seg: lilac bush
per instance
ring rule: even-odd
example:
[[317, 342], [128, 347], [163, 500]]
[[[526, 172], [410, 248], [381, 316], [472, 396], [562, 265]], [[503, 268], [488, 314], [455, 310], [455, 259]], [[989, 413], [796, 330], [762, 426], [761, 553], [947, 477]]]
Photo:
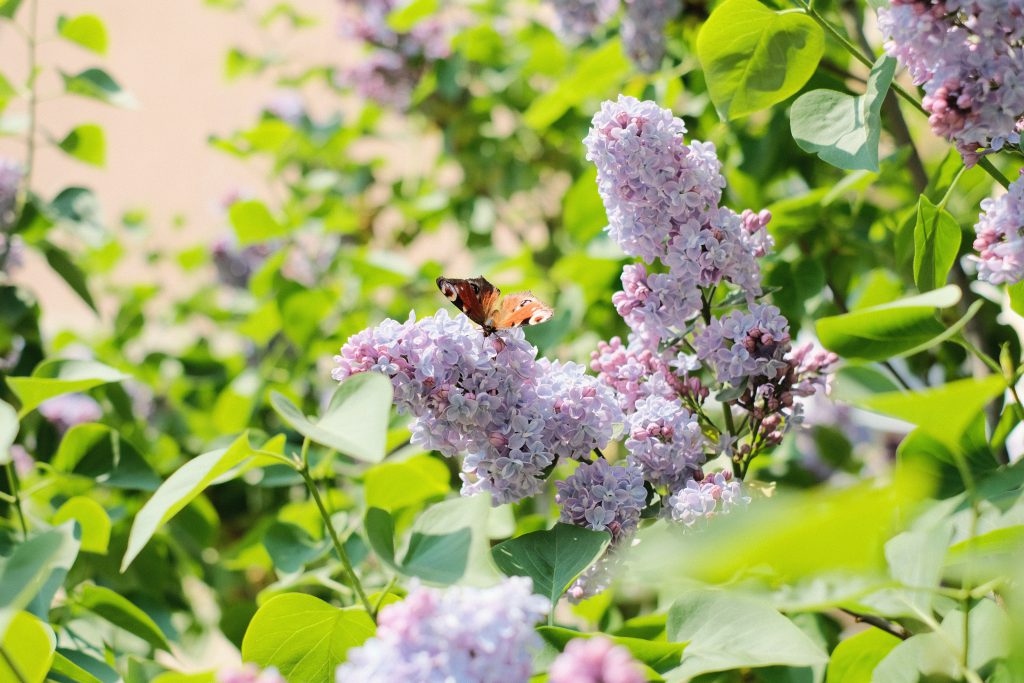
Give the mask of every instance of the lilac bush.
[[443, 590], [414, 585], [405, 600], [385, 606], [379, 613], [376, 635], [360, 646], [348, 651], [348, 661], [337, 668], [337, 683], [375, 683], [379, 681], [471, 681], [475, 683], [518, 683], [527, 681], [532, 674], [534, 657], [542, 642], [532, 626], [544, 617], [551, 605], [546, 599], [531, 593], [531, 582], [528, 578], [513, 577], [492, 588], [451, 587]]

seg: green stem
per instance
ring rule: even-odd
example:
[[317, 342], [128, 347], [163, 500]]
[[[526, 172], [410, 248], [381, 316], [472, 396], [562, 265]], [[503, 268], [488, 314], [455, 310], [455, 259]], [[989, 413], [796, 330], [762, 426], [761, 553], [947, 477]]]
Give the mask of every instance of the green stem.
[[397, 576], [393, 575], [388, 582], [380, 594], [374, 606], [371, 616], [375, 621], [384, 601], [397, 581]]
[[[870, 69], [874, 66], [873, 60], [865, 54], [845, 36], [843, 35], [830, 23], [806, 0], [794, 0], [794, 3], [803, 8], [808, 16], [817, 23], [830, 35], [854, 58]], [[917, 98], [897, 83], [893, 82], [890, 87], [894, 92], [922, 114], [929, 116], [928, 112]], [[986, 159], [982, 158], [977, 164], [1005, 188], [1009, 187], [1009, 180]]]
[[964, 174], [967, 170], [967, 166], [962, 166], [951, 182], [944, 195], [937, 206], [938, 211], [944, 210], [952, 195], [953, 191]]
[[21, 671], [15, 662], [11, 658], [2, 645], [0, 645], [0, 654], [8, 667], [13, 673], [19, 683], [29, 683], [29, 681], [25, 675]]
[[11, 492], [14, 499], [13, 505], [17, 513], [24, 538], [28, 539], [28, 528], [22, 507], [19, 489], [19, 483], [16, 472], [13, 467], [11, 462], [7, 462], [5, 466], [7, 477], [11, 487]]
[[[374, 617], [375, 613], [360, 582], [349, 557], [342, 544], [329, 514], [324, 504], [315, 481], [311, 477], [308, 468], [303, 467], [299, 472], [312, 496], [323, 519], [335, 549], [341, 561], [350, 583], [360, 602], [370, 616]], [[308, 437], [304, 443], [304, 453], [306, 448]]]

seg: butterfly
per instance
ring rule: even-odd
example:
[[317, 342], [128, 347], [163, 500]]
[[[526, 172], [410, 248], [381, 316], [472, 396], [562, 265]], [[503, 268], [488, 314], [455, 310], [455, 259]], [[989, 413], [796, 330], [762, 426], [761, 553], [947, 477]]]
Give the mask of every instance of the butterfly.
[[482, 327], [484, 336], [489, 336], [497, 331], [525, 325], [536, 325], [550, 320], [554, 312], [552, 308], [536, 299], [531, 292], [517, 292], [500, 298], [501, 291], [481, 276], [476, 278], [462, 279], [437, 278], [436, 283], [441, 292], [457, 307], [474, 322]]

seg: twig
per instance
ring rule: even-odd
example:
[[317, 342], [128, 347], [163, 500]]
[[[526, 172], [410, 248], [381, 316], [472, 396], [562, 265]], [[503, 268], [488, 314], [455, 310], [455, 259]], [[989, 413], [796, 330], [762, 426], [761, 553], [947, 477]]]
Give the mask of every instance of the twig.
[[28, 539], [28, 529], [22, 506], [19, 489], [19, 483], [16, 472], [11, 462], [6, 462], [5, 466], [7, 477], [11, 488], [11, 492], [14, 500], [13, 505], [17, 513], [24, 538]]
[[860, 613], [844, 608], [840, 608], [841, 611], [855, 618], [856, 621], [866, 623], [890, 634], [902, 640], [908, 639], [912, 634], [902, 626], [881, 617]]

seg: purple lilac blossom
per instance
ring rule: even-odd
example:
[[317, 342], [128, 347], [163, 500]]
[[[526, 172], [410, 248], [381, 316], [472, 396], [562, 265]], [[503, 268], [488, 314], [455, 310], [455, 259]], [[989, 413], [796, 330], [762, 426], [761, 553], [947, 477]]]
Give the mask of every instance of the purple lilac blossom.
[[427, 682], [464, 681], [476, 683], [526, 683], [532, 672], [534, 656], [541, 648], [541, 640], [534, 630], [534, 624], [543, 618], [551, 606], [547, 599], [531, 593], [531, 580], [523, 577], [513, 577], [492, 588], [451, 587], [443, 590], [414, 585], [405, 600], [385, 606], [379, 614], [376, 635], [361, 646], [348, 650], [348, 660], [337, 668], [336, 677], [337, 683], [376, 683], [380, 681], [422, 681]]
[[999, 151], [1006, 143], [1019, 144], [1019, 127], [1024, 110], [1024, 4], [1021, 0], [892, 0], [890, 7], [879, 10], [879, 28], [889, 39], [885, 45], [886, 52], [907, 68], [916, 84], [925, 87], [923, 106], [929, 113], [933, 132], [955, 143], [966, 164], [973, 165], [985, 151]]
[[601, 457], [591, 463], [581, 463], [573, 474], [563, 481], [556, 482], [556, 502], [561, 508], [560, 521], [598, 531], [609, 531], [615, 541], [632, 534], [636, 529], [647, 498], [643, 475], [639, 468], [629, 464], [613, 466]]
[[35, 460], [21, 444], [13, 444], [9, 450], [12, 462], [16, 473], [18, 477], [23, 478], [29, 475], [35, 469]]
[[557, 33], [565, 39], [576, 40], [587, 38], [592, 35], [615, 15], [619, 8], [619, 0], [551, 0], [551, 4], [555, 11], [558, 21]]
[[696, 334], [695, 342], [698, 358], [713, 370], [719, 382], [741, 387], [749, 378], [758, 376], [773, 377], [787, 365], [783, 358], [791, 347], [788, 321], [781, 315], [778, 307], [755, 303], [748, 312], [734, 311], [721, 318], [714, 318]]
[[705, 452], [708, 446], [697, 418], [683, 407], [679, 399], [667, 399], [655, 394], [636, 402], [636, 411], [627, 420], [628, 437], [625, 443], [629, 456], [628, 461], [641, 470], [646, 480], [656, 487], [667, 487], [669, 491], [680, 488], [699, 471], [706, 458]]
[[613, 424], [624, 421], [612, 390], [594, 377], [585, 375], [583, 367], [573, 363], [553, 363], [536, 357], [537, 349], [526, 342], [521, 329], [508, 330], [499, 337], [483, 338], [479, 329], [465, 316], [450, 317], [443, 309], [433, 316], [417, 321], [413, 314], [405, 324], [390, 320], [352, 336], [336, 358], [332, 377], [340, 381], [358, 372], [375, 371], [385, 373], [393, 383], [398, 411], [416, 416], [411, 429], [413, 442], [451, 457], [463, 452], [463, 495], [487, 491], [495, 504], [517, 501], [541, 491], [548, 470], [557, 458], [584, 458], [595, 448], [605, 448], [612, 435]]
[[658, 70], [664, 57], [666, 44], [665, 35], [666, 24], [682, 12], [682, 0], [626, 0], [626, 11], [622, 26], [622, 40], [627, 55], [640, 70], [650, 73]]
[[238, 667], [218, 672], [216, 678], [217, 683], [287, 683], [284, 677], [280, 674], [276, 668], [272, 667], [265, 669], [261, 669], [256, 665], [249, 662]]
[[668, 365], [660, 355], [646, 345], [630, 340], [629, 345], [624, 345], [619, 337], [614, 337], [608, 342], [598, 342], [598, 349], [591, 354], [591, 369], [598, 373], [599, 379], [613, 389], [623, 412], [628, 415], [634, 412], [637, 401], [655, 393], [670, 400], [677, 394], [671, 383], [677, 379], [672, 373]]
[[1018, 179], [1011, 184], [1008, 192], [997, 198], [987, 198], [981, 202], [982, 212], [975, 227], [976, 237], [973, 245], [979, 256], [971, 257], [978, 265], [978, 279], [995, 284], [1014, 284], [1024, 279], [1024, 173]]
[[23, 171], [21, 165], [16, 162], [6, 159], [0, 159], [0, 229], [7, 229], [14, 221], [18, 194], [23, 177]]
[[602, 636], [591, 638], [576, 638], [568, 642], [563, 651], [553, 662], [549, 671], [549, 683], [644, 683], [647, 679], [643, 669], [627, 648], [616, 644], [609, 638]]
[[101, 418], [103, 413], [99, 404], [92, 397], [79, 393], [72, 393], [55, 397], [44, 402], [38, 408], [39, 413], [62, 433], [76, 425], [95, 421]]
[[731, 473], [726, 471], [712, 473], [701, 480], [692, 479], [682, 488], [668, 498], [666, 509], [671, 519], [688, 527], [694, 527], [699, 522], [708, 520], [718, 514], [726, 514], [736, 507], [748, 505], [752, 498], [744, 495], [741, 482], [733, 479]]

